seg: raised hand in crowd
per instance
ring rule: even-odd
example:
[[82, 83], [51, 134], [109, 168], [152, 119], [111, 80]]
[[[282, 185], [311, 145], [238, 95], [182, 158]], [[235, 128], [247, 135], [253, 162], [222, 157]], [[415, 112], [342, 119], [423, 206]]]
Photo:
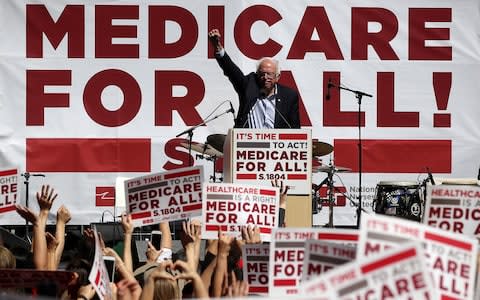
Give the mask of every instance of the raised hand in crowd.
[[58, 266], [56, 258], [56, 251], [59, 244], [55, 236], [48, 232], [46, 232], [47, 252], [47, 270], [53, 270], [51, 271], [57, 270]]
[[228, 258], [232, 244], [234, 240], [233, 236], [226, 234], [219, 230], [218, 235], [218, 243], [217, 258], [215, 272], [213, 280], [213, 297], [221, 297], [223, 293], [223, 288], [225, 280], [226, 275], [228, 271]]
[[117, 288], [117, 300], [136, 300], [140, 299], [142, 291], [142, 289], [140, 285], [137, 280], [133, 279], [122, 279], [116, 284]]
[[260, 244], [262, 243], [260, 233], [260, 228], [257, 226], [249, 225], [245, 225], [247, 226], [242, 226], [242, 240], [244, 244]]
[[149, 241], [147, 244], [147, 252], [146, 250], [147, 263], [151, 263], [156, 262], [162, 253], [162, 250], [157, 250], [153, 244]]
[[284, 185], [283, 181], [278, 182], [277, 180], [272, 180], [271, 183], [273, 187], [279, 187], [280, 196], [279, 207], [279, 221], [278, 226], [280, 227], [284, 227], [286, 226], [285, 221], [285, 213], [287, 206], [287, 196], [288, 190], [291, 188], [287, 185]]
[[192, 221], [182, 222], [183, 231], [181, 235], [181, 241], [186, 253], [187, 261], [190, 265], [193, 270], [197, 270], [200, 257], [201, 237], [201, 225], [197, 220]]
[[143, 287], [140, 299], [144, 300], [161, 299], [181, 299], [181, 292], [178, 286], [174, 276], [170, 271], [171, 270], [172, 262], [170, 261], [162, 261], [159, 265], [155, 270], [151, 272], [146, 281]]
[[35, 268], [39, 270], [47, 270], [47, 243], [45, 234], [45, 230], [49, 212], [53, 203], [57, 196], [53, 188], [51, 190], [49, 185], [43, 185], [40, 192], [35, 193], [40, 210], [38, 215], [29, 208], [21, 205], [17, 205], [16, 208], [17, 213], [25, 219], [33, 224], [33, 237], [32, 241], [33, 259]]
[[71, 220], [71, 214], [67, 207], [62, 205], [57, 209], [56, 226], [55, 238], [58, 244], [56, 248], [55, 255], [55, 263], [57, 269], [59, 266], [63, 252], [65, 244], [65, 227], [67, 223]]
[[133, 272], [133, 265], [131, 247], [132, 241], [132, 237], [134, 229], [133, 222], [130, 214], [123, 213], [121, 217], [121, 222], [124, 233], [123, 261], [126, 267], [130, 272]]
[[182, 279], [187, 280], [192, 282], [194, 290], [194, 294], [195, 298], [204, 299], [208, 299], [208, 292], [200, 276], [197, 272], [196, 269], [192, 268], [191, 264], [188, 263], [181, 260], [177, 260], [173, 265], [173, 269], [179, 272], [175, 277], [177, 279]]
[[122, 259], [117, 253], [114, 249], [107, 247], [103, 247], [102, 250], [104, 256], [111, 256], [115, 258], [115, 267], [117, 272], [121, 277], [123, 279], [134, 280], [133, 272], [126, 267]]
[[249, 290], [249, 284], [245, 281], [241, 280], [237, 280], [235, 273], [232, 270], [231, 275], [232, 283], [228, 286], [227, 291], [227, 295], [234, 298], [248, 296]]

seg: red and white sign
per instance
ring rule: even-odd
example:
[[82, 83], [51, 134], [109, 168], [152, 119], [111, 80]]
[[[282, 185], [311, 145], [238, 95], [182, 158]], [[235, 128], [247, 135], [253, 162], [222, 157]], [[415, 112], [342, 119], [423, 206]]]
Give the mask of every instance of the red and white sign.
[[322, 274], [338, 266], [349, 262], [355, 259], [357, 250], [355, 246], [328, 242], [321, 240], [307, 240], [305, 244], [305, 251], [303, 269], [302, 282]]
[[218, 238], [218, 231], [221, 230], [237, 237], [241, 237], [241, 230], [244, 225], [255, 225], [259, 228], [262, 241], [270, 241], [272, 229], [278, 227], [279, 199], [279, 190], [275, 187], [267, 187], [251, 185], [235, 184], [209, 183], [205, 183], [203, 188], [202, 215], [202, 238], [209, 239], [214, 239]]
[[180, 169], [174, 171], [157, 173], [125, 180], [126, 206], [127, 212], [132, 215], [132, 219], [135, 226], [139, 226], [155, 224], [165, 221], [172, 221], [184, 219], [200, 215], [202, 208], [202, 198], [203, 166]]
[[[362, 127], [362, 188], [374, 189], [377, 182], [384, 180], [413, 180], [428, 166], [433, 173], [443, 177], [464, 178], [477, 174], [480, 124], [478, 116], [480, 41], [480, 13], [478, 0], [445, 0], [335, 1], [331, 0], [307, 1], [266, 0], [236, 1], [177, 1], [17, 0], [0, 2], [4, 30], [0, 32], [1, 81], [0, 86], [0, 161], [3, 166], [18, 165], [20, 170], [45, 174], [49, 184], [57, 189], [69, 211], [76, 212], [70, 224], [87, 224], [98, 221], [107, 207], [96, 207], [96, 187], [114, 186], [116, 177], [137, 177], [152, 173], [199, 165], [211, 174], [211, 162], [198, 157], [180, 145], [188, 137], [176, 138], [177, 134], [206, 121], [217, 113], [230, 109], [227, 99], [232, 101], [235, 111], [240, 107], [236, 92], [217, 64], [207, 34], [210, 29], [218, 28], [222, 34], [222, 44], [243, 73], [255, 72], [258, 58], [269, 56], [279, 60], [281, 69], [280, 83], [298, 91], [301, 128], [310, 129], [312, 138], [335, 146], [333, 154], [321, 158], [327, 163], [331, 159], [336, 165], [352, 169], [351, 173], [341, 174], [342, 182], [352, 199], [357, 199], [358, 163], [358, 120]], [[211, 134], [226, 134], [233, 125], [232, 114], [226, 114], [194, 130], [193, 142], [204, 143]], [[335, 225], [355, 225], [355, 208], [348, 203], [346, 207], [335, 207]], [[329, 88], [330, 99], [326, 100], [328, 81], [336, 85], [371, 94], [373, 98], [363, 97], [360, 108], [355, 93]], [[23, 224], [24, 220], [8, 213], [0, 220], [2, 224]], [[362, 207], [370, 211], [371, 193], [363, 192], [364, 200]], [[42, 185], [32, 179], [30, 200]], [[324, 176], [317, 173], [311, 181], [320, 183]]]
[[103, 259], [103, 255], [99, 240], [98, 234], [96, 228], [92, 228], [94, 232], [95, 240], [95, 250], [94, 257], [91, 270], [88, 279], [92, 285], [95, 289], [98, 296], [101, 300], [105, 299], [108, 300], [114, 299], [110, 285], [110, 281], [107, 269], [105, 263]]
[[324, 300], [336, 299], [340, 300], [363, 299], [380, 299], [429, 300], [436, 299], [434, 286], [430, 275], [424, 263], [424, 254], [420, 243], [410, 243], [388, 250], [372, 257], [360, 260], [356, 260], [338, 267], [318, 277], [314, 277], [309, 281], [302, 282], [299, 289], [302, 296]]
[[480, 238], [480, 186], [476, 185], [427, 185], [427, 194], [423, 222], [431, 226], [456, 233], [464, 234], [471, 237]]
[[269, 265], [270, 243], [263, 243], [261, 244], [245, 244], [242, 248], [243, 272], [243, 280], [249, 284], [249, 294], [258, 294], [263, 296], [268, 295], [269, 269]]
[[393, 217], [364, 214], [361, 223], [360, 238], [357, 250], [357, 257], [379, 255], [386, 249], [396, 247], [410, 241], [421, 241], [425, 251], [426, 264], [432, 276], [437, 291], [442, 299], [459, 299], [474, 300], [475, 281], [477, 270], [477, 258], [478, 244], [477, 240], [460, 234], [456, 234], [415, 222]]
[[318, 228], [278, 228], [273, 231], [270, 249], [269, 272], [270, 277], [269, 284], [269, 295], [290, 295], [298, 293], [298, 286], [303, 275], [305, 249], [306, 241], [313, 239], [338, 243], [349, 245], [354, 245], [358, 242], [359, 236], [359, 231], [352, 229]]
[[4, 216], [3, 215], [9, 212], [15, 211], [15, 206], [20, 199], [19, 192], [19, 170], [13, 168], [9, 169], [0, 170], [0, 215]]
[[311, 194], [311, 175], [312, 169], [311, 129], [273, 129], [267, 130], [235, 129], [233, 133], [232, 161], [233, 167], [232, 183], [259, 184], [269, 185], [272, 180], [280, 180], [290, 187], [289, 193], [294, 194]]

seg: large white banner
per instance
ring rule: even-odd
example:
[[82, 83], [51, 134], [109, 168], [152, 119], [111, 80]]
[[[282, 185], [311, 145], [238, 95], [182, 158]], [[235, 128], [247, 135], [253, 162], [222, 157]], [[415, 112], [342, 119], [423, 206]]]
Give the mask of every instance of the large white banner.
[[[312, 138], [334, 145], [333, 154], [322, 157], [323, 163], [349, 168], [353, 171], [334, 175], [335, 197], [344, 197], [339, 190], [355, 201], [360, 190], [364, 209], [371, 210], [376, 185], [379, 181], [416, 180], [425, 175], [426, 168], [443, 177], [477, 177], [480, 149], [479, 94], [480, 25], [479, 2], [475, 0], [313, 1], [152, 1], [77, 1], [17, 0], [0, 2], [0, 167], [19, 165], [20, 171], [47, 175], [30, 180], [30, 198], [45, 183], [52, 185], [60, 196], [51, 211], [63, 203], [73, 212], [72, 224], [95, 222], [113, 208], [115, 177], [131, 178], [193, 165], [206, 165], [205, 170], [213, 170], [212, 162], [200, 157], [181, 146], [188, 136], [178, 134], [205, 121], [208, 117], [229, 109], [229, 101], [237, 108], [239, 102], [233, 89], [213, 58], [213, 52], [207, 40], [207, 32], [214, 27], [219, 29], [227, 52], [245, 73], [253, 71], [260, 56], [273, 56], [281, 62], [281, 83], [297, 89], [301, 97], [300, 110], [302, 128], [312, 128]], [[225, 134], [233, 124], [232, 114], [226, 114], [193, 131], [192, 140], [203, 144], [210, 134]], [[356, 225], [354, 202], [348, 200], [335, 207], [334, 225]], [[358, 119], [361, 123], [362, 153], [362, 184], [359, 188]], [[23, 224], [14, 211], [1, 216], [1, 224]], [[327, 175], [321, 172], [313, 175], [313, 183], [320, 183]], [[331, 88], [329, 100], [325, 99], [328, 81], [343, 89]], [[373, 95], [358, 100], [356, 90]], [[316, 221], [327, 223], [326, 217]]]

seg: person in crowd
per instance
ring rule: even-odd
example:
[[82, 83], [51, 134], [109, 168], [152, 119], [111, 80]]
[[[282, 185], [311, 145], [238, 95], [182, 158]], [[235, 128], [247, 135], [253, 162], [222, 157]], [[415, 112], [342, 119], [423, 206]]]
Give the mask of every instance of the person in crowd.
[[220, 41], [221, 37], [220, 33], [218, 29], [213, 29], [208, 34], [209, 40], [213, 47], [215, 52], [215, 57], [219, 65], [232, 84], [239, 98], [239, 108], [235, 123], [235, 128], [300, 128], [299, 105], [299, 95], [295, 90], [278, 83], [280, 76], [280, 69], [278, 60], [268, 57], [262, 58], [258, 61], [257, 70], [246, 75], [241, 70], [232, 60], [223, 47]]

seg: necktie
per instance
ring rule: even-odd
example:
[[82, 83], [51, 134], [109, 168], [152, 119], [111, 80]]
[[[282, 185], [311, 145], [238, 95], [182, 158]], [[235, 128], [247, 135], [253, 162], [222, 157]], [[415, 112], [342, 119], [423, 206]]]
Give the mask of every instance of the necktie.
[[260, 129], [267, 128], [274, 128], [274, 123], [275, 111], [274, 104], [275, 98], [273, 95], [267, 98], [259, 99], [254, 108], [250, 113], [248, 118], [249, 122], [249, 128], [256, 128]]

